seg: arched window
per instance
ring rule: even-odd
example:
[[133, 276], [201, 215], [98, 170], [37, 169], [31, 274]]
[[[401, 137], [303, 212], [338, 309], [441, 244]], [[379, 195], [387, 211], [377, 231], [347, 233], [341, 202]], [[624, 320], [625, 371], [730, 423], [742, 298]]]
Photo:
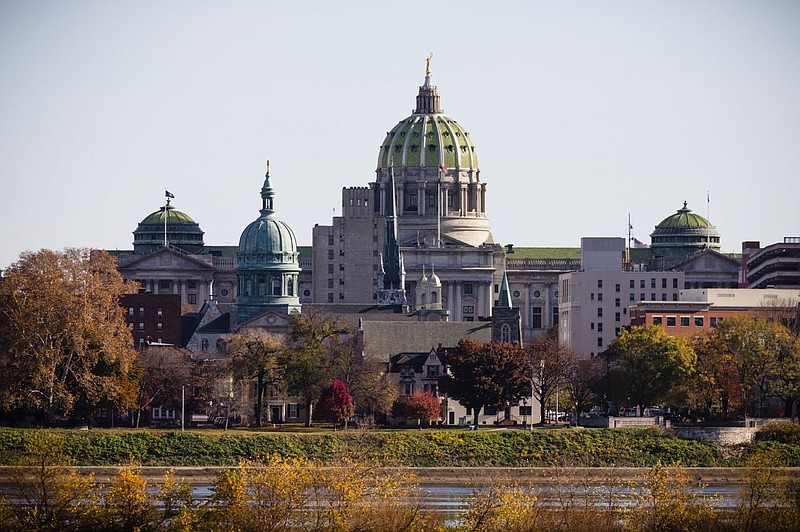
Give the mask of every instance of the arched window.
[[421, 300], [420, 298], [421, 304], [421, 305], [423, 308], [426, 304], [426, 294], [422, 293], [424, 294], [421, 294]]
[[208, 339], [204, 338], [203, 338], [201, 342], [201, 350], [203, 351], [207, 351], [209, 346], [209, 344]]
[[432, 291], [431, 294], [431, 303], [434, 304], [438, 303], [438, 294], [436, 291]]
[[511, 343], [511, 329], [509, 325], [504, 323], [501, 327], [501, 339], [500, 337], [501, 342], [506, 343]]

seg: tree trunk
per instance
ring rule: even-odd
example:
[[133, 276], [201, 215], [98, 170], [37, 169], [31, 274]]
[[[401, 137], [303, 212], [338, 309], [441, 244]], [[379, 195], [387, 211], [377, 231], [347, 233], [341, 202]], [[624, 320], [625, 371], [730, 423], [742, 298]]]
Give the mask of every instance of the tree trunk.
[[474, 430], [478, 430], [479, 422], [479, 413], [481, 409], [481, 407], [478, 407], [474, 408]]
[[546, 412], [546, 408], [545, 401], [543, 400], [541, 401], [540, 402], [540, 420], [539, 424], [543, 425], [545, 424]]
[[791, 420], [793, 412], [793, 406], [795, 402], [796, 398], [794, 397], [790, 397], [785, 399], [784, 400], [784, 418]]
[[255, 411], [256, 427], [262, 427], [261, 418], [262, 418], [263, 398], [263, 375], [260, 371], [257, 376], [257, 389]]
[[306, 421], [305, 426], [307, 427], [311, 427], [312, 425], [313, 407], [313, 401], [308, 398], [306, 398], [308, 412]]

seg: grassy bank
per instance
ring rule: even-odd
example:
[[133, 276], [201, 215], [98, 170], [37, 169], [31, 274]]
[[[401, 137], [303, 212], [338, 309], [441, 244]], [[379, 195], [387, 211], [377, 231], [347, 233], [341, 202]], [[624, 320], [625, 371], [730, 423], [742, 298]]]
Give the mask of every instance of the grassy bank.
[[[748, 456], [758, 451], [771, 450], [778, 452], [785, 466], [800, 467], [800, 442], [762, 441], [731, 447], [724, 447], [698, 441], [682, 440], [666, 432], [642, 429], [597, 429], [585, 430], [561, 429], [528, 431], [516, 430], [475, 432], [454, 430], [346, 432], [306, 434], [286, 434], [243, 432], [184, 432], [133, 430], [58, 431], [64, 438], [64, 450], [76, 465], [112, 465], [128, 463], [131, 458], [143, 465], [160, 466], [236, 465], [240, 460], [269, 455], [301, 458], [323, 464], [335, 464], [345, 458], [374, 459], [386, 465], [424, 467], [501, 466], [510, 467], [550, 466], [593, 467], [601, 466], [634, 467], [679, 463], [688, 467], [737, 467], [744, 464]], [[18, 462], [33, 434], [42, 429], [4, 429], [0, 430], [0, 465], [11, 465]]]

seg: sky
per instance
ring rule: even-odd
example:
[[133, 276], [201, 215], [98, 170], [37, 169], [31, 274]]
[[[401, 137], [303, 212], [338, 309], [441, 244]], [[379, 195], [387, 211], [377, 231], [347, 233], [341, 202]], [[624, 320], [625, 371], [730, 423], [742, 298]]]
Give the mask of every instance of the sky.
[[300, 245], [309, 245], [314, 224], [328, 225], [341, 208], [341, 189], [374, 181], [379, 146], [388, 130], [411, 113], [430, 51], [433, 83], [438, 86], [444, 113], [469, 130], [479, 156], [482, 181], [487, 184], [487, 212], [496, 242], [524, 246], [578, 247], [582, 236], [625, 236], [630, 214], [635, 238], [648, 243], [655, 226], [684, 203], [717, 226], [724, 252], [739, 252], [744, 239], [770, 244], [800, 233], [800, 1], [472, 1], [335, 2], [325, 1], [54, 1], [0, 0], [0, 269], [10, 265], [25, 250], [74, 246], [132, 250], [132, 232], [143, 218], [163, 205], [165, 188], [175, 195], [174, 206], [201, 224], [207, 245], [236, 245], [242, 230], [258, 216], [265, 160], [270, 159], [276, 214], [293, 228]]

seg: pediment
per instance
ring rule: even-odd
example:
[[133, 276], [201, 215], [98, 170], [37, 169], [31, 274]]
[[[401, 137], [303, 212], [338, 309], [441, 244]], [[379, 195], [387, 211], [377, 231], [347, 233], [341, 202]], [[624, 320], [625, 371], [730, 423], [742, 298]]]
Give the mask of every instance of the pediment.
[[[402, 247], [411, 247], [415, 248], [436, 247], [436, 243], [437, 235], [436, 231], [430, 231], [426, 232], [420, 232], [418, 235], [398, 243]], [[475, 247], [465, 242], [443, 234], [440, 237], [441, 247], [454, 246], [466, 246]]]
[[722, 272], [735, 273], [739, 271], [740, 267], [739, 261], [712, 250], [707, 249], [684, 260], [673, 267], [674, 270], [689, 272]]
[[162, 248], [149, 254], [145, 255], [119, 267], [119, 271], [176, 271], [180, 270], [195, 271], [199, 270], [213, 272], [214, 267], [190, 255], [178, 252], [170, 248]]
[[239, 328], [257, 328], [270, 329], [274, 328], [281, 329], [289, 326], [289, 320], [287, 315], [273, 311], [268, 311], [254, 317], [239, 325]]

